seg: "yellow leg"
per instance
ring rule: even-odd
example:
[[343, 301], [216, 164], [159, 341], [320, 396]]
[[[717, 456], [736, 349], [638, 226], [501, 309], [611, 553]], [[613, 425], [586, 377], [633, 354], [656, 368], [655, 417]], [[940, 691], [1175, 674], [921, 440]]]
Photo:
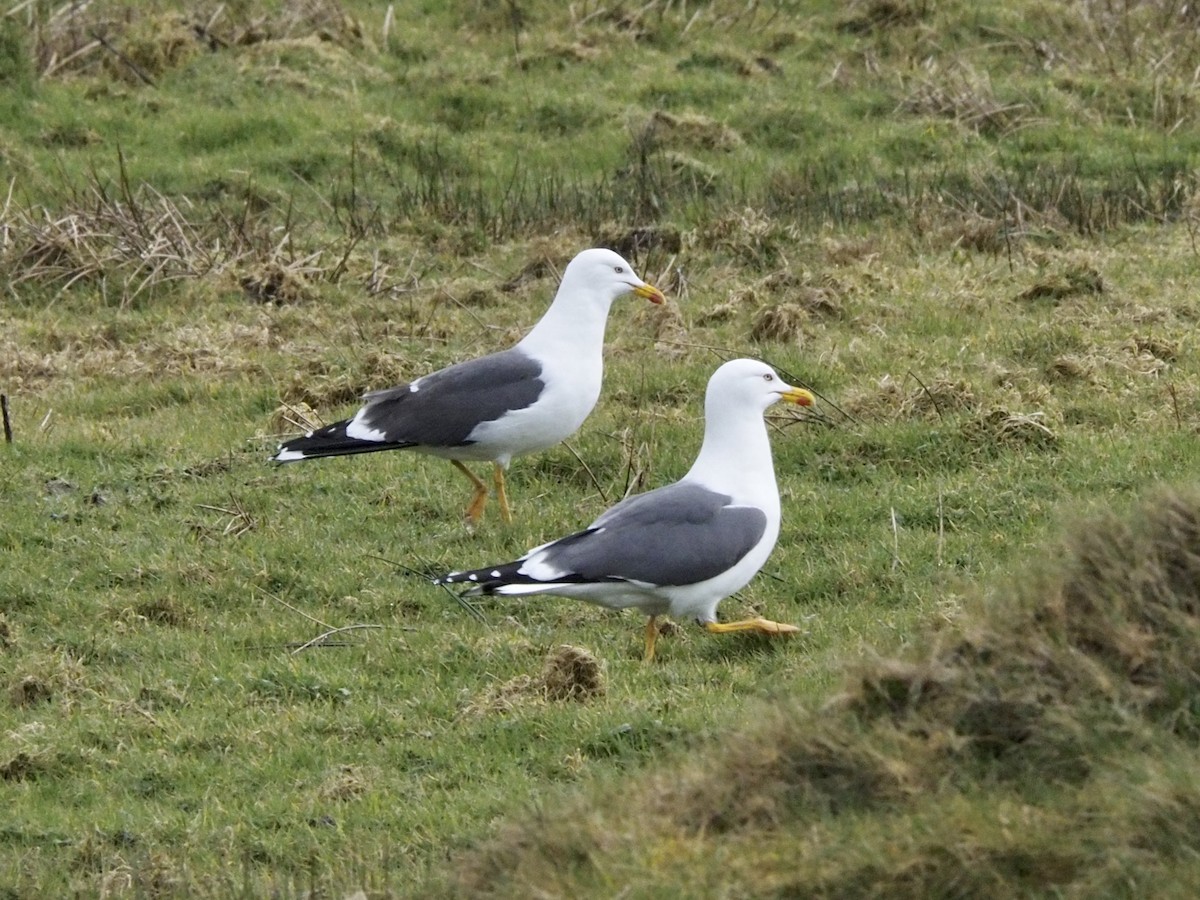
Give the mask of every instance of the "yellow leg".
[[486, 484], [473, 473], [459, 460], [451, 460], [452, 464], [470, 480], [474, 486], [474, 492], [465, 514], [468, 524], [475, 525], [480, 519], [488, 497], [488, 490]]
[[779, 623], [759, 617], [728, 623], [707, 622], [704, 627], [712, 634], [746, 631], [755, 631], [766, 634], [775, 635], [798, 633], [801, 629], [789, 624]]
[[655, 645], [659, 632], [657, 624], [657, 616], [650, 616], [647, 622], [645, 630], [645, 647], [643, 660], [647, 663], [652, 662], [655, 656]]
[[500, 509], [501, 517], [505, 523], [512, 523], [512, 517], [506, 494], [504, 468], [498, 463], [493, 463], [493, 475], [497, 498]]

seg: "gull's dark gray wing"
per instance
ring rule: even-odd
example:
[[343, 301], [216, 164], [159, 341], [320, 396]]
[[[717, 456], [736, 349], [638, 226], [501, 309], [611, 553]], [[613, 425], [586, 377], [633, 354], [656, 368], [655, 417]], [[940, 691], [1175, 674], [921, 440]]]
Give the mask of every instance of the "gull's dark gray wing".
[[356, 417], [360, 425], [380, 433], [379, 440], [389, 444], [453, 447], [469, 443], [469, 435], [479, 424], [497, 419], [509, 412], [531, 406], [540, 396], [544, 388], [541, 363], [516, 349], [511, 349], [456, 364], [395, 388], [370, 393], [365, 396], [365, 406]]
[[[735, 566], [759, 541], [765, 532], [767, 517], [759, 508], [732, 506], [730, 497], [693, 484], [678, 483], [627, 499], [607, 512], [586, 530], [548, 545], [529, 555], [533, 566], [523, 566], [543, 580], [579, 582], [630, 580], [665, 586], [685, 585], [707, 580]], [[562, 576], [551, 578], [550, 571], [560, 571]]]

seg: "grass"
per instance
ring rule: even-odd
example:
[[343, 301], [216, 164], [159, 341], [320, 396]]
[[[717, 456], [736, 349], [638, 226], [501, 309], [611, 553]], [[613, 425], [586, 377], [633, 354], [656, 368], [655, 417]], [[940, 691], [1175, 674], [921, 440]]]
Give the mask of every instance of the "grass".
[[[1085, 593], [1116, 600], [1129, 583], [1159, 585], [1151, 562], [1165, 545], [1190, 561], [1189, 490], [1147, 507], [1126, 527], [1093, 510], [1194, 478], [1200, 402], [1195, 357], [1195, 34], [1168, 6], [922, 3], [641, 5], [476, 3], [471, 15], [344, 2], [232, 3], [199, 11], [162, 3], [17, 6], [1, 28], [0, 391], [8, 397], [15, 442], [0, 449], [0, 891], [8, 895], [541, 894], [948, 895], [1179, 893], [1194, 883], [1193, 657], [1175, 611], [1161, 621], [1118, 603], [1074, 620], [1060, 605], [1076, 559], [1096, 563]], [[794, 642], [709, 637], [684, 622], [660, 641], [658, 665], [641, 665], [638, 620], [556, 598], [462, 606], [423, 575], [507, 558], [591, 519], [621, 495], [679, 478], [698, 449], [700, 390], [723, 356], [761, 355], [821, 394], [829, 425], [780, 423], [773, 440], [784, 510], [782, 539], [763, 573], [720, 612], [764, 615], [805, 628]], [[396, 453], [274, 469], [264, 463], [280, 435], [348, 412], [360, 394], [511, 343], [542, 311], [568, 258], [592, 243], [617, 246], [672, 299], [666, 310], [620, 301], [609, 324], [605, 395], [569, 446], [515, 462], [509, 477], [517, 523], [461, 527], [466, 482], [444, 462]]]

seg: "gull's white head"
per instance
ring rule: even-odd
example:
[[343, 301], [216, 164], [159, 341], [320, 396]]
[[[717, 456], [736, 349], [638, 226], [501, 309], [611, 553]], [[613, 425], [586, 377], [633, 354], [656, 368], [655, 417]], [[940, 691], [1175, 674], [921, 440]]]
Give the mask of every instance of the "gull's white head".
[[560, 292], [567, 291], [583, 290], [606, 299], [609, 303], [627, 293], [633, 293], [656, 304], [664, 302], [664, 295], [660, 290], [644, 282], [636, 273], [631, 265], [618, 254], [608, 249], [592, 248], [581, 252], [572, 259], [564, 272]]
[[728, 361], [719, 367], [709, 380], [706, 395], [706, 413], [711, 414], [718, 410], [751, 408], [761, 413], [779, 400], [802, 406], [814, 405], [814, 395], [807, 390], [789, 385], [769, 366], [759, 361], [745, 358]]

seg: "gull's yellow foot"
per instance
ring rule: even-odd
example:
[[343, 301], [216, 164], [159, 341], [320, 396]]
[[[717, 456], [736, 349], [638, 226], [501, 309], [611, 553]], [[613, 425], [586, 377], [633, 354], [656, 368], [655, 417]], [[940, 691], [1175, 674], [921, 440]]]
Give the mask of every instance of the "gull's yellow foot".
[[647, 622], [645, 630], [645, 647], [643, 661], [647, 663], [652, 662], [655, 656], [655, 645], [659, 633], [656, 616], [650, 616]]
[[486, 484], [482, 481], [463, 464], [457, 460], [451, 460], [452, 464], [470, 480], [475, 488], [465, 514], [465, 519], [469, 525], [474, 526], [480, 519], [487, 501], [488, 491]]
[[497, 463], [493, 463], [493, 475], [498, 503], [503, 521], [510, 524], [512, 521], [512, 517], [506, 494], [504, 470], [502, 466]]
[[772, 635], [780, 635], [800, 632], [801, 628], [788, 624], [775, 622], [761, 617], [728, 623], [706, 622], [704, 627], [712, 634], [746, 631], [756, 631], [760, 633]]

